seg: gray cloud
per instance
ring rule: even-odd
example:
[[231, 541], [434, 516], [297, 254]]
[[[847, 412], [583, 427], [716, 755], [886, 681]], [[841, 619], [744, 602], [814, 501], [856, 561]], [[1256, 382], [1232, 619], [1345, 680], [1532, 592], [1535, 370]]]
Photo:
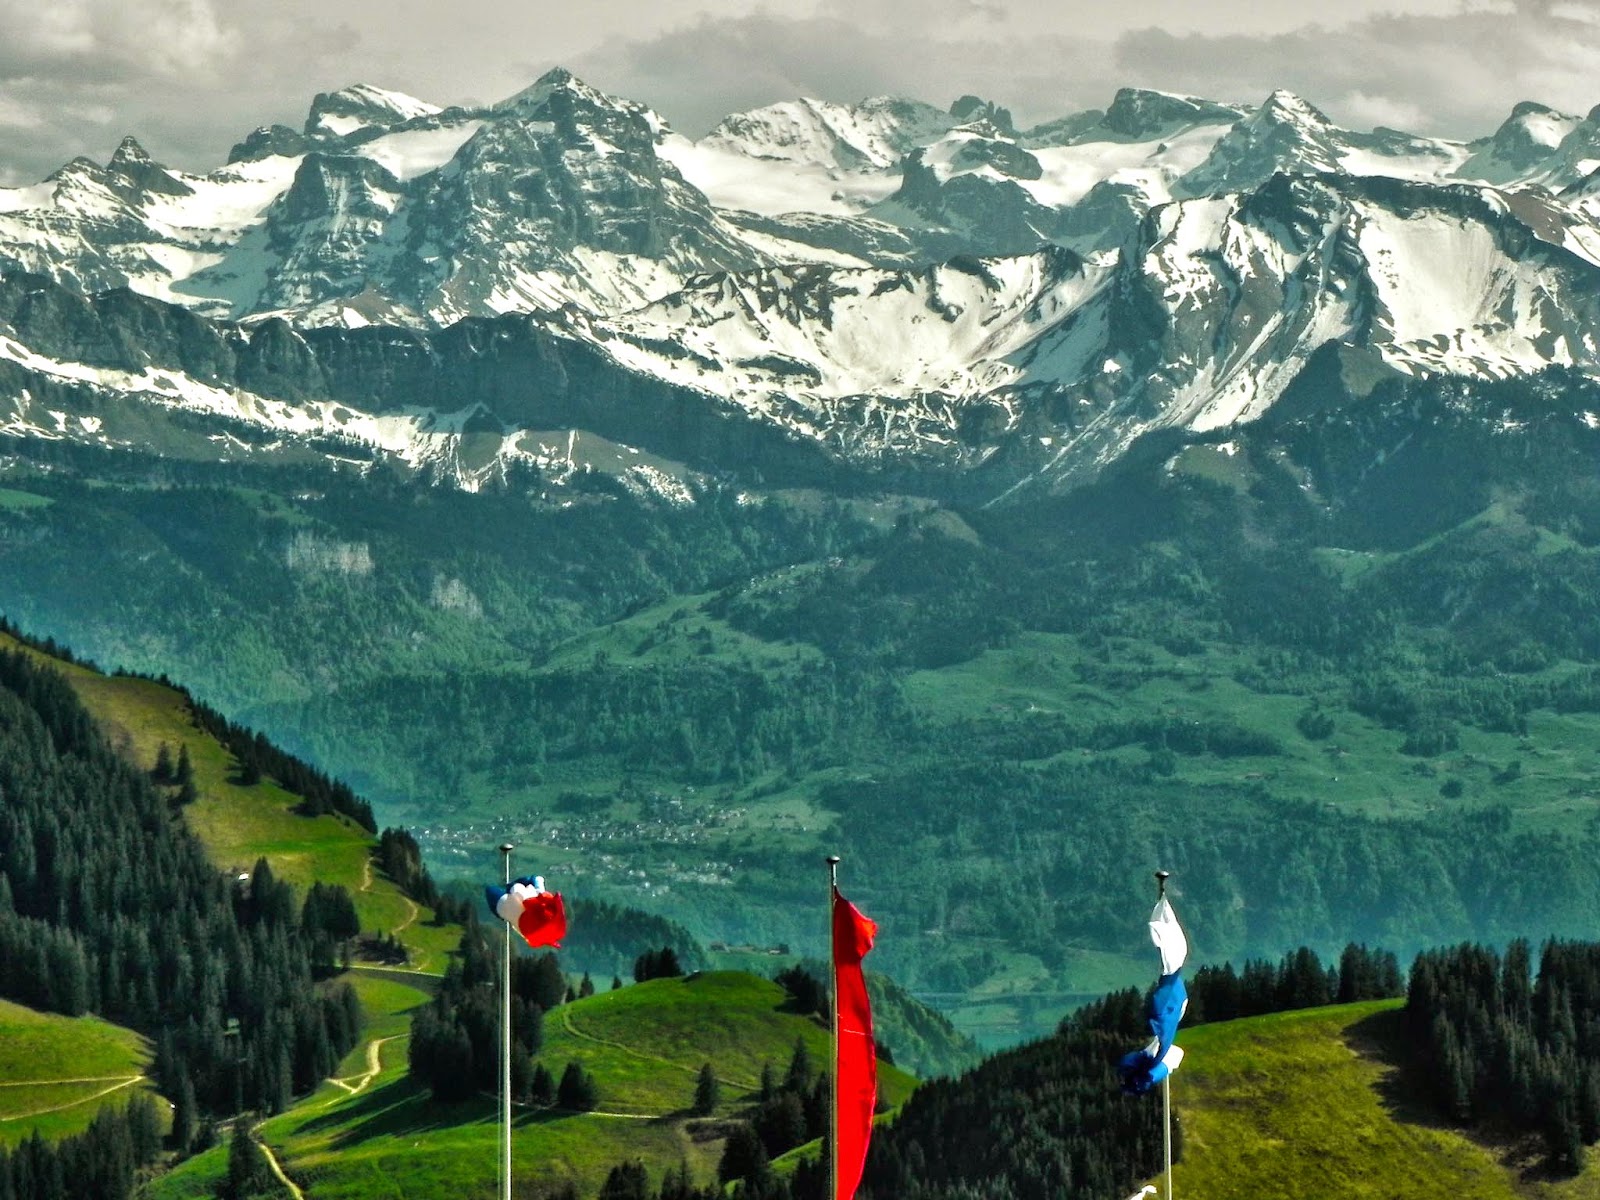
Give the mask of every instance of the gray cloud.
[[67, 71], [92, 79], [167, 78], [196, 75], [210, 80], [239, 50], [238, 34], [224, 25], [209, 0], [56, 0], [42, 5], [30, 0], [0, 0], [0, 26], [9, 34], [0, 44], [0, 78], [10, 78], [44, 69]]
[[[1283, 32], [1179, 33], [1150, 27], [1099, 40], [1061, 35], [1020, 38], [973, 22], [974, 33], [958, 41], [925, 32], [909, 37], [840, 18], [785, 18], [766, 12], [731, 21], [706, 20], [647, 39], [609, 42], [582, 58], [582, 66], [607, 86], [634, 90], [691, 133], [706, 127], [725, 111], [804, 92], [842, 100], [890, 90], [944, 104], [961, 92], [976, 92], [1013, 108], [1020, 118], [1035, 121], [1106, 103], [1117, 86], [1134, 85], [1254, 103], [1276, 88], [1289, 87], [1355, 128], [1383, 124], [1448, 136], [1471, 137], [1490, 133], [1517, 101], [1534, 98], [1570, 111], [1585, 112], [1600, 100], [1600, 4], [1519, 0], [1519, 5], [1458, 7], [1447, 15], [1377, 13], [1336, 28], [1309, 26]], [[869, 0], [880, 11], [899, 0]]]
[[1522, 0], [1517, 12], [1468, 10], [1445, 19], [1384, 15], [1337, 30], [1306, 29], [1268, 37], [1190, 35], [1182, 38], [1156, 29], [1127, 34], [1116, 42], [1116, 66], [1126, 74], [1165, 81], [1174, 90], [1200, 91], [1235, 99], [1256, 99], [1275, 86], [1292, 88], [1325, 109], [1333, 118], [1353, 123], [1388, 113], [1413, 131], [1467, 137], [1489, 133], [1519, 100], [1536, 99], [1567, 111], [1583, 113], [1600, 101], [1600, 24], [1546, 5], [1533, 10], [1537, 0]]
[[1054, 115], [1109, 98], [1104, 72], [1095, 60], [1105, 55], [1105, 46], [1074, 39], [1045, 38], [1027, 46], [982, 37], [956, 42], [923, 34], [907, 36], [826, 16], [796, 20], [762, 12], [735, 20], [704, 20], [645, 41], [612, 41], [577, 59], [575, 68], [601, 86], [642, 96], [685, 132], [700, 134], [728, 112], [801, 95], [848, 101], [885, 93], [907, 95], [944, 106], [965, 92], [978, 92], [1009, 103], [1026, 94], [1039, 112]]
[[208, 0], [0, 0], [0, 182], [33, 182], [76, 153], [106, 159], [123, 133], [134, 132], [157, 156], [190, 169], [215, 166], [232, 143], [260, 123], [300, 123], [312, 94], [362, 80], [441, 103], [490, 101], [513, 93], [551, 66], [564, 62], [603, 88], [650, 103], [684, 132], [701, 133], [728, 112], [805, 94], [846, 101], [892, 92], [943, 105], [967, 91], [995, 99], [1029, 122], [1106, 104], [1117, 86], [1137, 85], [1254, 102], [1281, 85], [1300, 92], [1335, 118], [1359, 127], [1381, 124], [1460, 136], [1487, 134], [1519, 99], [1537, 99], [1574, 112], [1600, 102], [1600, 0], [1346, 0], [1337, 27], [1297, 26], [1293, 6], [1261, 6], [1246, 0], [1143, 0], [1136, 6], [1026, 0], [791, 0], [779, 11], [766, 0], [699, 0], [517, 0], [291, 0], [243, 5]]

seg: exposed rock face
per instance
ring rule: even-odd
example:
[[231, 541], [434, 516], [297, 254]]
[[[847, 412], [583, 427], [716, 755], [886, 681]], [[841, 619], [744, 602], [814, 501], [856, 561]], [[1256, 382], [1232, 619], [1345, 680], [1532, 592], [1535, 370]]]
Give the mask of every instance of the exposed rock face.
[[447, 109], [363, 84], [316, 96], [301, 131], [278, 125], [250, 135], [228, 166], [204, 177], [166, 169], [128, 138], [104, 165], [76, 158], [39, 186], [0, 192], [0, 427], [23, 436], [133, 438], [140, 422], [104, 416], [146, 404], [184, 436], [185, 453], [305, 454], [322, 439], [415, 463], [460, 437], [505, 441], [486, 458], [516, 457], [520, 436], [545, 426], [593, 431], [703, 469], [813, 481], [850, 476], [987, 499], [1018, 486], [1065, 486], [1101, 471], [1146, 435], [1200, 433], [1263, 417], [1329, 346], [1377, 371], [1504, 378], [1555, 366], [1600, 373], [1600, 121], [1523, 103], [1491, 138], [1467, 145], [1385, 129], [1352, 133], [1287, 91], [1251, 109], [1130, 88], [1104, 110], [1073, 114], [1019, 135], [998, 105], [965, 96], [948, 113], [909, 100], [789, 101], [729, 117], [699, 143], [676, 135], [645, 105], [607, 95], [558, 69], [493, 108]]
[[1133, 88], [1118, 89], [1100, 124], [1106, 132], [1130, 141], [1144, 141], [1167, 136], [1179, 129], [1203, 124], [1238, 121], [1244, 114], [1241, 109], [1201, 99]]
[[1311, 174], [1337, 172], [1344, 149], [1338, 131], [1322, 112], [1292, 93], [1282, 90], [1274, 92], [1260, 109], [1239, 121], [1216, 146], [1206, 161], [1180, 179], [1174, 191], [1185, 196], [1211, 195], [1257, 187], [1274, 173]]

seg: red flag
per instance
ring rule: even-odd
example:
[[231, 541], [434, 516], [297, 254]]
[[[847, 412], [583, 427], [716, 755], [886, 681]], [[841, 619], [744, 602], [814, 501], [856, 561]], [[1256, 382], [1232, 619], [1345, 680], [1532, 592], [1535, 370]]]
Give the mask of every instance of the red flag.
[[516, 922], [518, 930], [531, 947], [553, 946], [558, 947], [566, 932], [566, 914], [560, 893], [542, 892], [529, 897], [524, 901], [522, 911]]
[[833, 955], [838, 1038], [835, 1050], [835, 1073], [837, 1100], [835, 1150], [837, 1161], [835, 1200], [853, 1200], [863, 1172], [877, 1098], [877, 1064], [870, 1005], [861, 967], [862, 959], [873, 947], [878, 925], [862, 914], [835, 889], [833, 895]]

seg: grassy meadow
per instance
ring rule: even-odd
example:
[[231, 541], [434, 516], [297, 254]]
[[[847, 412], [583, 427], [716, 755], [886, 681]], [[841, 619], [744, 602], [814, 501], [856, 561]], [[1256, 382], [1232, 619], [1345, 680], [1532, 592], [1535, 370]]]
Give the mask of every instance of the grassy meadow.
[[[236, 763], [225, 747], [193, 723], [181, 693], [157, 681], [127, 676], [109, 676], [83, 666], [47, 659], [67, 677], [77, 695], [120, 750], [146, 770], [153, 768], [163, 744], [175, 762], [182, 747], [188, 749], [199, 799], [184, 809], [184, 820], [204, 844], [211, 860], [227, 873], [247, 873], [261, 856], [266, 858], [277, 876], [303, 889], [317, 881], [344, 886], [351, 894], [364, 932], [394, 934], [410, 949], [412, 969], [440, 974], [460, 935], [456, 927], [432, 924], [433, 913], [420, 907], [372, 867], [373, 836], [343, 815], [303, 816], [294, 811], [300, 799], [268, 778], [248, 787], [236, 781]], [[20, 644], [0, 633], [0, 647], [17, 648]]]
[[1180, 1035], [1188, 1055], [1172, 1083], [1173, 1106], [1182, 1124], [1182, 1160], [1174, 1167], [1174, 1196], [1218, 1200], [1593, 1200], [1600, 1195], [1600, 1164], [1594, 1156], [1579, 1177], [1559, 1180], [1544, 1176], [1516, 1148], [1492, 1144], [1439, 1124], [1411, 1095], [1395, 1064], [1406, 1055], [1399, 1000], [1304, 1010], [1197, 1027]]
[[38, 1132], [49, 1139], [83, 1132], [103, 1104], [121, 1104], [138, 1091], [155, 1091], [145, 1074], [150, 1062], [150, 1049], [145, 1039], [133, 1031], [90, 1016], [71, 1018], [37, 1011], [0, 1000], [0, 1147], [11, 1147]]

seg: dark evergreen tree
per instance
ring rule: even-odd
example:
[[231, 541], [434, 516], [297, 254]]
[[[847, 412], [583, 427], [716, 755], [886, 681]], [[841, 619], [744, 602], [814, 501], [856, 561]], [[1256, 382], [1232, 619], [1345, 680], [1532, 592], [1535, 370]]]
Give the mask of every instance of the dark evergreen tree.
[[747, 1123], [738, 1122], [729, 1132], [718, 1167], [718, 1177], [724, 1184], [739, 1180], [755, 1181], [765, 1176], [769, 1169], [769, 1160], [760, 1138], [755, 1130]]
[[634, 1160], [612, 1167], [598, 1194], [599, 1200], [656, 1200], [651, 1195], [647, 1172], [642, 1162]]
[[656, 950], [648, 950], [635, 959], [633, 975], [636, 982], [645, 982], [653, 979], [677, 977], [685, 974], [675, 949], [669, 945]]
[[235, 1121], [229, 1141], [227, 1172], [217, 1187], [220, 1200], [246, 1200], [273, 1192], [277, 1185], [262, 1149], [256, 1140], [247, 1120], [241, 1118]]
[[595, 1108], [599, 1101], [599, 1088], [594, 1078], [576, 1059], [568, 1062], [557, 1087], [557, 1103], [563, 1108], [587, 1112]]
[[541, 1062], [534, 1065], [529, 1090], [529, 1102], [542, 1107], [548, 1107], [556, 1102], [556, 1084], [548, 1069]]
[[696, 1116], [707, 1116], [714, 1112], [721, 1100], [720, 1085], [709, 1062], [702, 1065], [697, 1077], [691, 1110]]
[[783, 1083], [783, 1090], [799, 1094], [808, 1091], [812, 1085], [816, 1072], [808, 1049], [804, 1040], [797, 1036]]

